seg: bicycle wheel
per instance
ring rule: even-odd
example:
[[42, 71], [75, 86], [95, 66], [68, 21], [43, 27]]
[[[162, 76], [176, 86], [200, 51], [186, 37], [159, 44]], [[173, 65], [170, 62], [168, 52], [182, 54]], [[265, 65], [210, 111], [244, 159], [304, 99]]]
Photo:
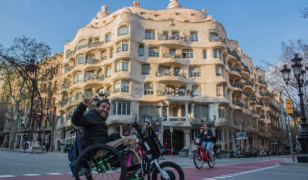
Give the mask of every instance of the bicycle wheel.
[[195, 165], [197, 169], [201, 169], [203, 165], [204, 161], [203, 160], [203, 154], [201, 153], [201, 149], [200, 151], [199, 149], [195, 151], [193, 157], [194, 165]]
[[[161, 169], [165, 170], [169, 176], [170, 178], [170, 180], [184, 180], [185, 178], [184, 173], [181, 167], [178, 165], [172, 162], [164, 162], [159, 164]], [[152, 180], [166, 180], [162, 175], [158, 169], [159, 168], [155, 168], [152, 174]]]
[[208, 160], [208, 164], [210, 168], [213, 168], [215, 164], [215, 156], [214, 156]]
[[120, 180], [124, 179], [126, 171], [126, 166], [122, 157], [118, 150], [114, 148], [107, 145], [101, 144], [97, 144], [99, 145], [94, 145], [89, 147], [82, 152], [79, 156], [75, 165], [74, 170], [74, 175], [76, 180], [102, 180], [106, 179], [111, 180]]

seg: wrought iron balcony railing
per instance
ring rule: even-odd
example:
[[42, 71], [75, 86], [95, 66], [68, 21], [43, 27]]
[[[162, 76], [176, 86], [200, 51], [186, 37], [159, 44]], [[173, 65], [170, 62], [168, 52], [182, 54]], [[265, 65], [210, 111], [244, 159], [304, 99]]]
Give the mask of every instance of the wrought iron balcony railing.
[[242, 89], [243, 88], [240, 82], [230, 82], [230, 85], [233, 87], [241, 88]]
[[77, 51], [71, 51], [66, 54], [66, 58], [68, 58], [76, 54], [74, 53]]
[[235, 66], [235, 67], [230, 66], [230, 68], [229, 66], [230, 71], [235, 71], [239, 73], [240, 74], [242, 74], [240, 69], [239, 68]]
[[66, 66], [65, 69], [65, 73], [66, 73], [72, 70], [73, 68], [74, 70], [74, 68], [73, 64], [72, 66]]
[[178, 34], [169, 34], [163, 33], [165, 34], [159, 34], [158, 36], [158, 40], [176, 40], [181, 41], [188, 42], [188, 38], [185, 36], [181, 36]]
[[209, 40], [211, 42], [221, 42], [225, 44], [226, 44], [226, 40], [220, 37], [210, 37]]
[[89, 75], [85, 77], [85, 81], [98, 80], [103, 80], [104, 79], [104, 75], [100, 75], [98, 76], [94, 74], [90, 75]]
[[62, 84], [61, 85], [61, 89], [64, 89], [62, 90], [69, 88], [71, 86], [71, 82], [67, 81], [66, 81]]
[[174, 76], [183, 77], [185, 80], [187, 77], [187, 73], [183, 72], [177, 72], [173, 71], [175, 72], [169, 71], [165, 71], [163, 72], [156, 72], [156, 76], [158, 77], [169, 76]]
[[182, 89], [175, 88], [174, 90], [170, 90], [170, 88], [168, 91], [168, 88], [166, 88], [162, 90], [158, 90], [158, 96], [183, 96], [194, 97], [194, 93], [190, 88]]
[[233, 55], [231, 56], [237, 57], [235, 58], [239, 61], [241, 61], [241, 59], [238, 55], [237, 53], [232, 51], [228, 48], [227, 50], [228, 54]]
[[207, 118], [209, 117], [205, 118], [190, 118], [189, 121], [190, 122], [192, 126], [201, 126], [205, 124], [208, 124], [209, 127], [215, 127], [216, 116], [214, 114], [213, 119]]
[[240, 107], [244, 107], [244, 105], [241, 101], [237, 100], [232, 102], [234, 103], [233, 104]]
[[84, 64], [95, 64], [101, 62], [99, 61], [103, 61], [98, 59], [97, 59], [93, 57], [88, 57], [85, 62]]
[[252, 114], [255, 114], [260, 115], [260, 111], [252, 110]]

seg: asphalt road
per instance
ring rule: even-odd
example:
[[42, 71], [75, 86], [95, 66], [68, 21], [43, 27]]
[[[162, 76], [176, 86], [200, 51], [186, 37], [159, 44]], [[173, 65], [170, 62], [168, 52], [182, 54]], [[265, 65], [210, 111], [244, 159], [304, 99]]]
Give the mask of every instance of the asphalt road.
[[[303, 179], [308, 180], [307, 169], [303, 168], [286, 167], [277, 165], [279, 162], [289, 160], [287, 156], [276, 156], [252, 158], [226, 159], [216, 160], [215, 168], [209, 168], [206, 163], [201, 170], [194, 168], [193, 160], [189, 158], [180, 158], [175, 156], [171, 157], [170, 156], [165, 159], [160, 161], [172, 161], [180, 165], [184, 171], [186, 180], [205, 180], [226, 179], [235, 180], [248, 179], [266, 179], [275, 180], [286, 179], [290, 180], [294, 179], [299, 180]], [[57, 152], [53, 153], [31, 154], [27, 153], [7, 151], [0, 150], [0, 180], [69, 180], [73, 180], [70, 174], [69, 162], [67, 158], [67, 154]]]

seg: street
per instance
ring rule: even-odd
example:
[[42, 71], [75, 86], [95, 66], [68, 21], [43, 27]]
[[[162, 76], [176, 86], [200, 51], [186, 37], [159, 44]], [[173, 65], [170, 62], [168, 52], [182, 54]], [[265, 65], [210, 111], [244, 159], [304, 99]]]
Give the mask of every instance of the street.
[[[166, 159], [160, 161], [173, 161], [180, 165], [184, 171], [186, 180], [204, 180], [227, 179], [233, 180], [238, 179], [269, 179], [273, 180], [278, 179], [292, 179], [303, 180], [308, 178], [305, 172], [308, 169], [303, 168], [279, 166], [278, 163], [281, 161], [290, 161], [289, 156], [276, 156], [252, 158], [217, 159], [215, 167], [211, 169], [205, 163], [202, 169], [197, 169], [194, 167], [193, 160], [189, 158], [180, 158], [176, 156], [167, 156]], [[11, 151], [0, 151], [1, 162], [0, 165], [0, 179], [7, 180], [67, 180], [72, 180], [70, 170], [68, 164], [67, 154], [56, 152], [51, 153], [33, 154]]]

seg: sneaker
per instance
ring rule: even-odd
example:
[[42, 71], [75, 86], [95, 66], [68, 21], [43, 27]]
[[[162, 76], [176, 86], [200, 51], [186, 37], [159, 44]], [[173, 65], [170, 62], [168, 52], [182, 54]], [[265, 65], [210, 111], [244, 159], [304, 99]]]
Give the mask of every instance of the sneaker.
[[138, 170], [132, 173], [130, 173], [123, 179], [126, 180], [143, 180], [143, 177], [141, 172], [138, 173]]

